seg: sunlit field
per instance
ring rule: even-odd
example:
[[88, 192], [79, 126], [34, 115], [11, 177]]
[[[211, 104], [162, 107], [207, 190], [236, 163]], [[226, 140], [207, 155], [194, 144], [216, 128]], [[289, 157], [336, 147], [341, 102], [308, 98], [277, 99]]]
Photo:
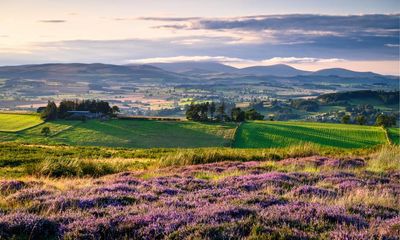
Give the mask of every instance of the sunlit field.
[[345, 148], [358, 148], [369, 147], [381, 144], [386, 144], [387, 140], [385, 135], [385, 131], [380, 127], [338, 124], [294, 122], [279, 122], [258, 121], [243, 123], [238, 130], [233, 147], [250, 148], [282, 147], [296, 145], [308, 142], [313, 143], [318, 145]]
[[[4, 141], [12, 141], [25, 143], [48, 144], [61, 144], [87, 146], [101, 146], [124, 147], [142, 148], [163, 147], [229, 147], [234, 137], [235, 124], [208, 124], [192, 122], [157, 121], [149, 120], [112, 120], [106, 121], [90, 120], [85, 122], [75, 121], [57, 121], [49, 122], [34, 128], [16, 134], [6, 133], [0, 133], [0, 138]], [[42, 127], [49, 127], [50, 131], [50, 135], [46, 137], [41, 134]]]
[[9, 132], [15, 132], [23, 130], [37, 125], [43, 122], [38, 115], [32, 114], [20, 114], [4, 113], [0, 113], [0, 131]]

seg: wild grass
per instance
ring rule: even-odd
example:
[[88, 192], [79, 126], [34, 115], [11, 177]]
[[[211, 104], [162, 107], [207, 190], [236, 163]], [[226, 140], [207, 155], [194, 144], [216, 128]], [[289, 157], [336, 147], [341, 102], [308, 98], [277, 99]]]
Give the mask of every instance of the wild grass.
[[[213, 148], [179, 149], [175, 148], [157, 149], [132, 149], [97, 147], [48, 146], [46, 145], [25, 145], [13, 143], [0, 143], [0, 176], [7, 178], [21, 177], [34, 174], [45, 176], [97, 176], [129, 170], [143, 170], [150, 167], [154, 167], [159, 168], [171, 166], [180, 166], [227, 161], [276, 161], [287, 158], [303, 157], [316, 155], [336, 157], [363, 156], [368, 156], [372, 153], [376, 153], [379, 147], [364, 149], [347, 149], [317, 146], [319, 145], [307, 144], [283, 148], [251, 149]], [[380, 159], [386, 153], [382, 152]], [[397, 148], [392, 147], [394, 152]], [[389, 159], [387, 164], [391, 164]]]
[[400, 171], [400, 147], [398, 146], [384, 146], [378, 150], [376, 153], [371, 154], [371, 158], [368, 162], [367, 170], [377, 172], [399, 171]]
[[147, 169], [151, 162], [151, 160], [143, 159], [91, 159], [63, 158], [61, 159], [46, 159], [42, 161], [37, 164], [33, 164], [27, 165], [26, 171], [29, 175], [53, 177], [88, 177], [86, 176], [96, 177], [131, 170]]
[[245, 171], [235, 170], [231, 170], [233, 171], [225, 171], [221, 173], [216, 172], [202, 171], [196, 173], [195, 176], [197, 178], [207, 180], [218, 181], [225, 178], [229, 177], [240, 176], [245, 174]]

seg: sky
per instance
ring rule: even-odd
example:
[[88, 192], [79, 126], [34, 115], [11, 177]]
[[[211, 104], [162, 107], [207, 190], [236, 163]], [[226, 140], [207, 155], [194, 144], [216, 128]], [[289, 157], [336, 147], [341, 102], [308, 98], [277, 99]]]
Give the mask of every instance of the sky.
[[154, 62], [213, 61], [239, 67], [258, 65], [286, 64], [305, 70], [316, 70], [324, 68], [341, 67], [359, 71], [372, 71], [384, 74], [400, 75], [399, 56], [399, 48], [400, 0], [339, 0], [335, 1], [307, 0], [282, 0], [278, 1], [260, 0], [116, 0], [0, 0], [0, 65], [13, 65], [55, 62], [75, 62], [92, 63], [97, 62], [117, 64], [150, 64]]

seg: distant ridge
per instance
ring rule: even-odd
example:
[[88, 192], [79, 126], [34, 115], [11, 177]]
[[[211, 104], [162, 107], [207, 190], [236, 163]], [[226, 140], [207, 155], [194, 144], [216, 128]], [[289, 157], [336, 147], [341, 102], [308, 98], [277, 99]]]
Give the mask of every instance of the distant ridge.
[[255, 75], [288, 77], [312, 75], [315, 76], [333, 76], [344, 77], [367, 78], [383, 77], [383, 75], [371, 72], [359, 72], [341, 68], [332, 68], [319, 70], [314, 72], [301, 70], [284, 64], [280, 64], [264, 66], [254, 66], [242, 68], [237, 68], [219, 63], [215, 62], [198, 62], [193, 61], [193, 62], [162, 63], [150, 63], [149, 65], [155, 66], [171, 72], [196, 74], [211, 73], [218, 73]]
[[0, 77], [15, 78], [57, 78], [70, 77], [78, 75], [85, 75], [86, 79], [90, 74], [105, 75], [125, 75], [136, 79], [147, 78], [160, 79], [172, 81], [176, 81], [192, 78], [202, 79], [202, 75], [213, 74], [245, 75], [262, 76], [291, 77], [302, 76], [356, 78], [366, 78], [370, 79], [385, 78], [398, 80], [398, 76], [386, 76], [371, 72], [358, 72], [340, 68], [323, 69], [315, 72], [300, 70], [285, 64], [281, 64], [265, 66], [254, 66], [242, 68], [237, 68], [219, 63], [215, 62], [180, 62], [178, 63], [157, 63], [141, 65], [118, 65], [98, 63], [87, 64], [83, 63], [55, 63], [28, 65], [8, 66], [0, 66]]
[[302, 75], [306, 75], [311, 73], [307, 71], [303, 71], [287, 65], [281, 64], [276, 64], [278, 65], [260, 66], [255, 66], [239, 69], [239, 72], [242, 73], [258, 75], [266, 75], [281, 76], [288, 77]]
[[188, 61], [188, 62], [166, 63], [154, 63], [148, 64], [169, 71], [179, 73], [189, 73], [187, 72], [197, 73], [195, 72], [204, 73], [220, 72], [229, 73], [236, 72], [238, 69], [234, 67], [215, 62], [202, 62]]
[[368, 77], [366, 78], [375, 77], [383, 76], [372, 72], [360, 72], [352, 71], [347, 69], [341, 68], [331, 68], [329, 69], [323, 69], [312, 73], [312, 75], [325, 76], [331, 76], [350, 77]]

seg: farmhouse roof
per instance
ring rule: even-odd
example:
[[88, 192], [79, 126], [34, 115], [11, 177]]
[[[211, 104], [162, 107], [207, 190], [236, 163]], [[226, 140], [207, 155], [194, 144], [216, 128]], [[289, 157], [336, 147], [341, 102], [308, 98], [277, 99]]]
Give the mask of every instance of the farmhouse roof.
[[66, 111], [69, 113], [91, 113], [88, 111]]

